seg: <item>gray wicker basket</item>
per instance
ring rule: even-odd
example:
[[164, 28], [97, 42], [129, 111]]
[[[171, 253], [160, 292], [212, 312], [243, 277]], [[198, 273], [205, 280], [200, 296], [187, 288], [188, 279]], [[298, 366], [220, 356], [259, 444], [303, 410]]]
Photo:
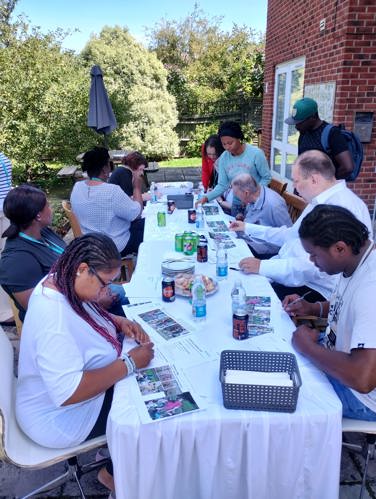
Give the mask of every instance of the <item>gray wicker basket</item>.
[[[291, 412], [295, 411], [298, 397], [299, 389], [302, 383], [295, 355], [291, 353], [285, 352], [243, 351], [233, 350], [226, 350], [221, 352], [220, 369], [219, 377], [222, 386], [223, 402], [225, 407], [229, 409], [247, 409], [264, 411]], [[293, 382], [293, 387], [260, 385], [232, 384], [224, 382], [226, 369], [271, 372], [288, 372]]]

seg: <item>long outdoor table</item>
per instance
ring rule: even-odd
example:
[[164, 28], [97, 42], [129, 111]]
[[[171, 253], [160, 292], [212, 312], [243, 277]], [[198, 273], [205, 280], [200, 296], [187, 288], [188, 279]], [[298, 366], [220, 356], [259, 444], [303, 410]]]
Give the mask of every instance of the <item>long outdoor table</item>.
[[[127, 378], [117, 383], [107, 428], [108, 443], [113, 461], [117, 499], [252, 499], [338, 498], [341, 443], [341, 405], [326, 377], [306, 359], [295, 352], [291, 345], [291, 334], [295, 327], [282, 308], [268, 281], [260, 276], [246, 276], [230, 269], [228, 278], [220, 282], [218, 292], [207, 298], [207, 320], [198, 324], [192, 322], [191, 307], [187, 298], [179, 297], [172, 303], [158, 303], [161, 307], [184, 324], [192, 324], [193, 336], [211, 356], [210, 360], [190, 365], [189, 352], [179, 368], [206, 405], [205, 410], [147, 424], [141, 424], [135, 401], [134, 380]], [[297, 358], [302, 380], [296, 412], [284, 413], [244, 410], [228, 410], [224, 408], [219, 377], [219, 353], [225, 349], [257, 350], [294, 352]], [[167, 227], [158, 229], [156, 213], [160, 206], [150, 205], [146, 213], [145, 241], [140, 247], [136, 269], [129, 287], [130, 301], [135, 303], [149, 299], [155, 301], [160, 290], [161, 260], [173, 252], [174, 234], [188, 229], [186, 210], [179, 210], [171, 216], [167, 214]], [[240, 341], [232, 339], [231, 291], [234, 279], [241, 278], [248, 295], [271, 296], [271, 323], [275, 332]], [[196, 263], [195, 272], [215, 276], [215, 254], [210, 243], [208, 263]], [[238, 240], [236, 248], [229, 250], [230, 265], [235, 266], [238, 260], [249, 253], [244, 241]], [[166, 342], [156, 334], [153, 338], [157, 348], [164, 342], [171, 346], [171, 362], [177, 364], [173, 351], [173, 340]], [[126, 314], [138, 307], [126, 309]], [[220, 213], [219, 218], [228, 219]]]

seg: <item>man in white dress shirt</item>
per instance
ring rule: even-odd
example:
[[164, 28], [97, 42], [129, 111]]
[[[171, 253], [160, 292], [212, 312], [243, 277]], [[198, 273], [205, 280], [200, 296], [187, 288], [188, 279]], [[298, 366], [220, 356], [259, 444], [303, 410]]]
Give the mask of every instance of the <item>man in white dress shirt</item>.
[[307, 300], [312, 302], [329, 298], [337, 278], [320, 271], [313, 264], [301, 244], [298, 233], [301, 222], [306, 215], [318, 204], [328, 204], [341, 206], [347, 208], [362, 222], [366, 225], [371, 234], [373, 234], [369, 212], [364, 202], [354, 193], [348, 189], [344, 180], [336, 180], [334, 165], [328, 156], [321, 151], [311, 150], [299, 155], [292, 168], [292, 179], [295, 188], [304, 199], [309, 203], [292, 227], [282, 227], [278, 228], [235, 222], [231, 224], [230, 229], [237, 231], [241, 230], [253, 237], [267, 241], [280, 247], [279, 254], [269, 260], [260, 260], [256, 258], [245, 258], [240, 261], [239, 265], [243, 272], [259, 274], [271, 279], [273, 287], [280, 299], [295, 292], [301, 295], [310, 291]]

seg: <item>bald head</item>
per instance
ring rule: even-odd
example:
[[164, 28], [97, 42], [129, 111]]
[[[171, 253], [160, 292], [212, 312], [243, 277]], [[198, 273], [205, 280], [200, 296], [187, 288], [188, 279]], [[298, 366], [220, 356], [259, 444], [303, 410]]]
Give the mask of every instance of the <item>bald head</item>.
[[321, 151], [317, 150], [309, 150], [299, 155], [295, 161], [293, 165], [299, 167], [301, 174], [306, 178], [310, 175], [314, 173], [320, 174], [324, 179], [329, 180], [335, 180], [335, 168], [333, 163], [327, 154]]
[[292, 170], [292, 176], [293, 184], [298, 192], [307, 202], [311, 202], [313, 198], [331, 187], [337, 182], [335, 176], [335, 168], [330, 158], [323, 152], [316, 150], [311, 150], [305, 152], [298, 156], [293, 165]]

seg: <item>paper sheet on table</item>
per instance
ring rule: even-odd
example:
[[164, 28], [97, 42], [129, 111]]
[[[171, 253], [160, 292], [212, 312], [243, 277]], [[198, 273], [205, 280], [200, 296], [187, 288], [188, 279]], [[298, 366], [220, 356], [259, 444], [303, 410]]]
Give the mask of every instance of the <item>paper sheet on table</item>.
[[158, 366], [142, 369], [137, 372], [132, 380], [133, 384], [132, 388], [135, 395], [134, 400], [142, 423], [149, 423], [182, 415], [196, 411], [203, 408], [202, 403], [197, 395], [192, 393], [191, 386], [183, 372], [178, 370], [172, 363]]
[[288, 372], [266, 372], [256, 371], [234, 370], [226, 370], [225, 379], [225, 383], [236, 384], [264, 385], [273, 386], [282, 386], [286, 387], [293, 386], [293, 381], [292, 381]]
[[149, 298], [154, 299], [156, 298], [161, 299], [161, 282], [162, 278], [160, 274], [156, 275], [151, 275], [147, 274], [137, 273], [136, 279], [135, 277], [132, 281], [126, 284], [125, 288], [126, 294], [130, 302], [137, 300]]

